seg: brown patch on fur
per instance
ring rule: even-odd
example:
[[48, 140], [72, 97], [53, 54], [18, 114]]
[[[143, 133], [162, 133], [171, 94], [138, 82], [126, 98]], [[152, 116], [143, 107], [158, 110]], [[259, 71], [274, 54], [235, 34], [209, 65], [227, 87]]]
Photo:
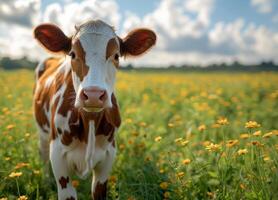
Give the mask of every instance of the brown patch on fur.
[[80, 41], [78, 40], [74, 40], [72, 47], [72, 52], [75, 53], [75, 58], [73, 59], [71, 59], [72, 69], [76, 74], [79, 78], [81, 82], [87, 74], [89, 70], [89, 68], [86, 64], [85, 58], [86, 54], [82, 46]]
[[[106, 60], [117, 53], [119, 51], [119, 47], [115, 38], [111, 38], [108, 42], [106, 49]], [[119, 58], [116, 59], [114, 56], [112, 59], [112, 61], [116, 68], [117, 67], [118, 69], [119, 65]]]
[[[35, 117], [38, 124], [43, 130], [43, 131], [47, 132], [48, 131], [43, 128], [45, 126], [49, 128], [50, 126], [50, 122], [46, 115], [44, 108], [45, 105], [46, 107], [46, 111], [49, 111], [49, 108], [50, 98], [54, 95], [52, 87], [45, 87], [46, 80], [51, 76], [54, 74], [58, 67], [61, 63], [61, 58], [51, 58], [46, 60], [44, 65], [44, 69], [40, 76], [38, 81], [35, 86], [34, 91], [34, 98], [33, 105]], [[36, 87], [39, 87], [37, 91], [36, 92]]]
[[97, 183], [95, 187], [94, 193], [93, 196], [94, 200], [106, 200], [107, 194], [107, 181], [106, 181], [102, 184], [98, 182]]
[[59, 182], [61, 186], [62, 190], [63, 189], [67, 188], [67, 184], [69, 183], [69, 177], [66, 177], [66, 178], [62, 176], [59, 180]]

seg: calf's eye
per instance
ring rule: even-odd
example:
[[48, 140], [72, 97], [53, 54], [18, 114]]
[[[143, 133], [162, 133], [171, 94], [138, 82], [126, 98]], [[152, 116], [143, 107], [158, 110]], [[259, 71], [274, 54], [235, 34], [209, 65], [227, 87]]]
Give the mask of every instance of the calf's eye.
[[74, 52], [70, 52], [70, 54], [69, 54], [72, 59], [75, 59], [76, 56]]
[[117, 62], [119, 59], [119, 55], [117, 54], [115, 54], [114, 58]]

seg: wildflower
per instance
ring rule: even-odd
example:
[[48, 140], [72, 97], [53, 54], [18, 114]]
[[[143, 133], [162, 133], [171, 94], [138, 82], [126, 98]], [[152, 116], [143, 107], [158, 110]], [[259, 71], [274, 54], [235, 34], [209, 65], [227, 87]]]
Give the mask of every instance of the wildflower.
[[79, 181], [77, 180], [72, 180], [72, 185], [75, 189], [76, 188], [79, 186]]
[[249, 121], [245, 123], [245, 128], [258, 128], [262, 125], [259, 124], [255, 121]]
[[248, 150], [246, 149], [239, 149], [237, 152], [238, 155], [243, 155], [248, 153]]
[[111, 175], [113, 176], [110, 176], [109, 180], [114, 183], [117, 181], [117, 177], [115, 175]]
[[3, 158], [6, 160], [4, 161], [8, 161], [12, 158], [8, 157]]
[[240, 186], [240, 187], [242, 190], [246, 189], [246, 186], [245, 185], [241, 183]]
[[126, 147], [125, 146], [124, 144], [120, 144], [119, 147], [120, 150], [122, 150]]
[[219, 149], [221, 149], [221, 145], [217, 144], [210, 143], [207, 147], [206, 145], [206, 149], [211, 152], [215, 151], [214, 152], [221, 150]]
[[188, 140], [185, 140], [180, 143], [182, 144], [180, 145], [185, 146], [190, 142]]
[[262, 144], [258, 141], [252, 141], [251, 144], [255, 146], [262, 146]]
[[155, 138], [155, 142], [159, 142], [162, 138], [163, 137], [159, 136]]
[[179, 138], [175, 139], [175, 142], [178, 143], [182, 142], [183, 138]]
[[207, 194], [209, 197], [210, 198], [214, 198], [214, 193], [212, 192], [207, 192]]
[[19, 177], [22, 175], [22, 172], [13, 172], [9, 174], [9, 176], [10, 178]]
[[268, 156], [266, 156], [262, 159], [267, 162], [267, 161], [271, 161], [270, 157]]
[[174, 126], [174, 124], [172, 123], [168, 123], [168, 127], [171, 128], [175, 127]]
[[40, 173], [40, 171], [38, 170], [33, 170], [33, 172], [35, 175], [39, 175]]
[[161, 184], [160, 182], [160, 187], [164, 190], [166, 190], [168, 187], [168, 183], [166, 182], [162, 182]]
[[202, 131], [206, 130], [206, 125], [202, 124], [204, 125], [200, 125], [198, 128], [198, 130], [202, 132]]
[[260, 136], [261, 135], [261, 131], [259, 129], [257, 132], [256, 130], [253, 134], [253, 136]]
[[216, 123], [211, 126], [213, 128], [218, 128], [222, 125]]
[[169, 198], [170, 196], [170, 192], [166, 191], [168, 192], [166, 192], [163, 194], [164, 198]]
[[142, 127], [146, 127], [148, 125], [144, 122], [140, 122], [139, 126], [140, 125]]
[[132, 123], [134, 121], [130, 118], [128, 118], [124, 121], [127, 123]]
[[159, 172], [160, 173], [162, 174], [166, 171], [164, 169], [160, 169]]
[[177, 177], [181, 178], [182, 177], [186, 174], [183, 172], [179, 172], [178, 174], [177, 172]]
[[24, 167], [28, 167], [29, 165], [29, 163], [28, 163], [20, 162], [22, 163], [18, 163], [15, 167], [15, 169], [19, 169]]
[[25, 136], [26, 138], [30, 137], [31, 134], [30, 133], [26, 133]]
[[12, 129], [16, 126], [13, 124], [11, 124], [5, 127], [7, 128], [5, 129], [10, 130]]
[[228, 142], [227, 140], [226, 146], [228, 147], [232, 147], [236, 145], [236, 143], [237, 145], [239, 141], [237, 140], [229, 140]]
[[243, 134], [241, 134], [240, 137], [241, 139], [245, 139], [249, 138], [249, 134], [245, 133]]
[[217, 120], [217, 124], [222, 125], [228, 125], [229, 124], [228, 119], [223, 117], [224, 118], [220, 118]]
[[19, 197], [18, 200], [28, 200], [27, 196], [23, 195]]
[[273, 132], [269, 132], [265, 134], [261, 137], [265, 138], [268, 138], [272, 136], [273, 134]]
[[185, 159], [181, 162], [185, 165], [190, 164], [191, 160], [189, 159]]

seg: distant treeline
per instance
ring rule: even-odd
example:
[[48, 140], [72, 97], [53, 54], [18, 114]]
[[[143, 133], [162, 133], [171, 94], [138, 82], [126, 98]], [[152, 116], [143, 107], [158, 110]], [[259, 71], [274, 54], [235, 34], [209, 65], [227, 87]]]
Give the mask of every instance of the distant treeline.
[[7, 69], [7, 70], [22, 69], [34, 69], [38, 63], [36, 62], [31, 61], [26, 57], [25, 57], [18, 59], [14, 59], [7, 57], [0, 57], [0, 68]]
[[[203, 67], [196, 65], [186, 65], [176, 66], [172, 65], [166, 68], [165, 67], [161, 68], [153, 67], [144, 67], [140, 68], [136, 67], [136, 68], [130, 64], [126, 66], [122, 66], [121, 69], [122, 70], [126, 71], [130, 70], [147, 71], [168, 71], [166, 70], [175, 71], [191, 71], [195, 72], [202, 71], [237, 71], [251, 72], [264, 71], [278, 71], [278, 65], [271, 61], [267, 62], [263, 62], [259, 64], [253, 65], [245, 65], [238, 62], [235, 62], [231, 64], [221, 63], [223, 64], [214, 64]], [[38, 63], [39, 62], [31, 61], [26, 57], [24, 57], [20, 59], [14, 59], [7, 57], [0, 57], [0, 68], [7, 69], [7, 70], [20, 69], [34, 69]]]

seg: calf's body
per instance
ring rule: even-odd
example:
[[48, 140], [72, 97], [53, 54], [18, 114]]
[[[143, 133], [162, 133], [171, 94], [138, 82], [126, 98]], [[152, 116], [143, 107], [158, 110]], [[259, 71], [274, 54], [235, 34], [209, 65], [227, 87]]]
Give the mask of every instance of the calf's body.
[[91, 193], [94, 200], [106, 199], [106, 190], [107, 180], [116, 154], [115, 139], [115, 134], [121, 123], [120, 113], [114, 90], [116, 70], [119, 66], [119, 56], [136, 56], [143, 53], [155, 43], [156, 37], [154, 33], [147, 29], [138, 29], [129, 33], [124, 39], [119, 38], [115, 33], [113, 28], [100, 20], [86, 22], [76, 28], [76, 32], [72, 37], [68, 37], [56, 26], [52, 24], [41, 24], [34, 31], [34, 35], [41, 45], [52, 52], [63, 54], [63, 58], [50, 58], [39, 64], [36, 70], [36, 82], [34, 90], [34, 112], [40, 139], [40, 151], [42, 158], [46, 161], [50, 159], [58, 190], [58, 200], [73, 200], [77, 199], [76, 189], [72, 186], [70, 175], [74, 173], [84, 178], [93, 170]]

